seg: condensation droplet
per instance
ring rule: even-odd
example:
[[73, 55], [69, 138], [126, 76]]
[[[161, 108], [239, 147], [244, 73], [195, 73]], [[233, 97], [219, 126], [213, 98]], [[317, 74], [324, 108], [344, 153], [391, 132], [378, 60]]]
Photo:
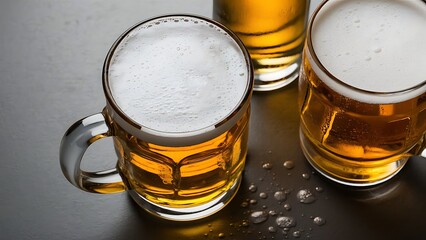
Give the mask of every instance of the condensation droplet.
[[255, 223], [256, 224], [261, 223], [267, 220], [269, 216], [269, 214], [265, 211], [256, 211], [250, 214], [250, 218], [251, 222]]
[[317, 216], [319, 217], [315, 217], [313, 220], [313, 221], [316, 225], [321, 226], [325, 224], [326, 223], [325, 219], [322, 219], [324, 218]]
[[290, 169], [294, 168], [295, 165], [293, 161], [285, 161], [283, 165], [285, 168]]
[[299, 202], [304, 203], [311, 203], [315, 201], [316, 199], [312, 192], [307, 189], [301, 189], [303, 190], [299, 190], [299, 191], [296, 195], [299, 201]]
[[325, 190], [323, 188], [318, 186], [319, 187], [315, 187], [315, 190], [318, 192], [322, 192]]
[[368, 55], [365, 59], [365, 61], [371, 61], [373, 59], [369, 56]]

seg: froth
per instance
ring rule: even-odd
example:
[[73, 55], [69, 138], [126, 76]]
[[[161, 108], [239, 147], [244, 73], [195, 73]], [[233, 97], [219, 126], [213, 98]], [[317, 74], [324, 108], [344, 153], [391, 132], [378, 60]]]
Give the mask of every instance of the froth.
[[[390, 93], [412, 88], [426, 81], [426, 5], [424, 1], [378, 0], [360, 1], [331, 1], [326, 3], [316, 17], [311, 32], [312, 43], [317, 57], [323, 66], [333, 75], [345, 83], [358, 89], [375, 92]], [[378, 99], [370, 99], [364, 94], [361, 100], [373, 102], [382, 101], [390, 101], [382, 98]], [[337, 91], [341, 92], [345, 90], [338, 87]], [[392, 101], [397, 101], [405, 99], [393, 99]], [[416, 93], [423, 93], [425, 89]]]
[[197, 18], [185, 17], [168, 17], [153, 20], [142, 25], [131, 31], [118, 46], [112, 56], [108, 76], [112, 96], [119, 108], [134, 121], [147, 128], [157, 131], [173, 133], [197, 131], [212, 126], [230, 115], [239, 104], [246, 93], [249, 79], [247, 64], [241, 49], [238, 45], [226, 32], [206, 21]]

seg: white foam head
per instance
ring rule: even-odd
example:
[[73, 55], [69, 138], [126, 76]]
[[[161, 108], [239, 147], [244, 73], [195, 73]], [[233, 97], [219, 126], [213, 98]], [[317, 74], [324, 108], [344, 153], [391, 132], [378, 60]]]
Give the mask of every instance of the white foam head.
[[[403, 101], [425, 92], [425, 87], [418, 88], [413, 91], [406, 91], [403, 95], [401, 91], [413, 88], [426, 81], [426, 3], [421, 0], [352, 0], [340, 1], [327, 1], [315, 17], [310, 34], [314, 51], [320, 63], [334, 76], [344, 83], [362, 91], [352, 91], [333, 81], [328, 77], [320, 73], [322, 79], [337, 92], [363, 102], [378, 103], [389, 103]], [[374, 96], [366, 93], [368, 92], [386, 93]], [[320, 72], [317, 65], [312, 67], [317, 68], [316, 73]], [[312, 59], [312, 54], [308, 57]]]
[[109, 87], [115, 103], [128, 117], [148, 131], [171, 133], [187, 133], [209, 128], [229, 117], [247, 95], [251, 79], [250, 74], [250, 66], [241, 48], [227, 32], [209, 22], [199, 18], [184, 16], [169, 16], [151, 20], [133, 29], [118, 45], [112, 54], [108, 74]]

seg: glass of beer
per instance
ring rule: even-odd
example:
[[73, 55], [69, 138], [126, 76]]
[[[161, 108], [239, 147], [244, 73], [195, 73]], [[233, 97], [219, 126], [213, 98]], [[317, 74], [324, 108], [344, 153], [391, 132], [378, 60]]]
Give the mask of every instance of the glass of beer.
[[293, 81], [298, 77], [301, 60], [301, 54], [305, 38], [305, 30], [306, 26], [310, 0], [268, 0], [264, 1], [254, 0], [213, 0], [213, 18], [224, 24], [236, 33], [243, 42], [249, 51], [255, 71], [255, 78], [254, 91], [267, 91], [277, 89], [287, 85]]
[[313, 167], [328, 178], [343, 184], [355, 186], [367, 186], [377, 184], [388, 180], [400, 171], [411, 156], [421, 154], [425, 147], [426, 119], [426, 2], [422, 0], [401, 1], [397, 0], [372, 0], [368, 1], [356, 0], [329, 0], [321, 3], [312, 16], [307, 31], [307, 39], [304, 51], [299, 84], [300, 134], [301, 146], [306, 157]]
[[[119, 37], [108, 53], [103, 68], [103, 87], [106, 98], [106, 106], [103, 111], [78, 121], [69, 128], [62, 140], [60, 151], [61, 168], [66, 178], [75, 186], [85, 191], [99, 193], [114, 193], [126, 190], [139, 205], [150, 213], [169, 220], [186, 221], [202, 218], [219, 211], [232, 199], [239, 187], [247, 153], [248, 129], [253, 81], [253, 71], [248, 52], [236, 35], [220, 24], [206, 18], [187, 15], [168, 15], [147, 20], [132, 27]], [[118, 160], [115, 168], [96, 172], [86, 172], [79, 167], [83, 156], [90, 144], [106, 137], [112, 137]]]

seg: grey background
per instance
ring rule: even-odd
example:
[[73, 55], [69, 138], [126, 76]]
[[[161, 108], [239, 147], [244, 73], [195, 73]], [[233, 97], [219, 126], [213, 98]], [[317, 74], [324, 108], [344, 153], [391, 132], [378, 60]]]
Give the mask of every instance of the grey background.
[[[218, 239], [221, 232], [225, 235], [224, 239], [273, 239], [293, 238], [293, 232], [300, 231], [301, 238], [322, 239], [417, 239], [426, 237], [426, 160], [414, 159], [391, 181], [373, 188], [352, 189], [334, 184], [315, 173], [302, 156], [298, 141], [297, 82], [281, 90], [265, 93], [255, 93], [253, 98], [248, 160], [241, 188], [234, 200], [221, 212], [204, 220], [188, 223], [172, 223], [153, 218], [137, 207], [125, 193], [106, 195], [93, 194], [80, 191], [67, 182], [60, 171], [58, 151], [61, 138], [69, 126], [80, 118], [101, 111], [105, 103], [101, 81], [101, 69], [105, 55], [116, 38], [129, 27], [146, 18], [169, 13], [191, 13], [211, 17], [212, 1], [194, 0], [134, 0], [114, 1], [110, 0], [94, 1], [2, 0], [0, 6], [0, 239]], [[106, 139], [96, 143], [88, 150], [82, 166], [89, 171], [113, 167], [115, 161], [110, 139]], [[296, 218], [298, 224], [285, 235], [278, 229], [274, 234], [268, 231], [268, 226], [275, 226], [275, 217], [271, 216], [264, 223], [244, 225], [244, 221], [249, 220], [250, 211], [271, 210]], [[295, 195], [299, 189], [311, 189], [317, 200], [310, 204], [300, 204]], [[290, 191], [285, 202], [293, 207], [288, 211], [273, 198], [273, 193], [281, 188]], [[316, 216], [326, 218], [326, 225], [316, 226], [311, 219]], [[285, 160], [295, 161], [295, 168], [290, 170], [281, 166]], [[240, 206], [253, 198], [258, 202], [247, 207]], [[254, 194], [248, 190], [250, 184], [254, 184], [259, 188]], [[272, 169], [261, 168], [264, 163], [272, 163]], [[264, 199], [258, 196], [262, 192], [268, 193], [268, 198]], [[309, 174], [309, 179], [302, 178], [303, 173]], [[315, 187], [321, 187], [323, 191], [316, 191]], [[319, 1], [312, 1], [315, 7]]]

